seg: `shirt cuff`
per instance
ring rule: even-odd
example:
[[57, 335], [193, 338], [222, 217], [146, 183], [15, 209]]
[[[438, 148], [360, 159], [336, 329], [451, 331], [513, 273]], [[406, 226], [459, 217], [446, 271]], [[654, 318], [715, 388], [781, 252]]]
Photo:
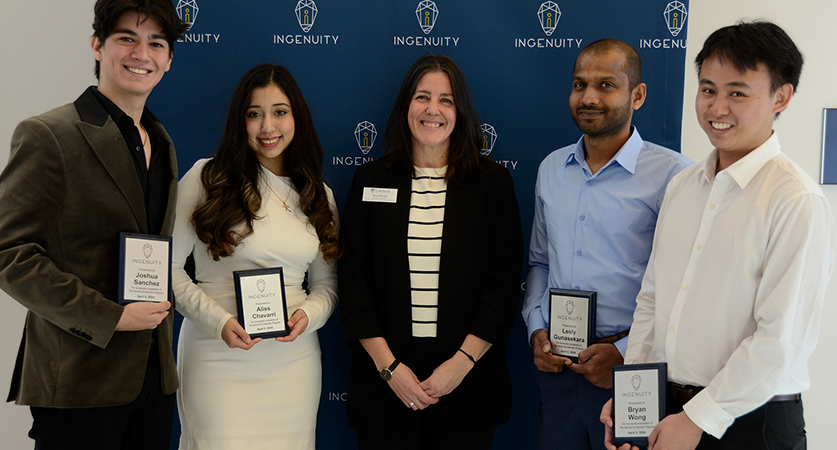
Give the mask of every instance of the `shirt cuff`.
[[735, 418], [719, 406], [710, 396], [705, 388], [684, 405], [683, 409], [689, 419], [705, 432], [720, 440], [727, 429], [734, 422]]
[[526, 321], [528, 334], [528, 343], [531, 347], [531, 339], [534, 332], [540, 329], [548, 328], [548, 323], [544, 319], [540, 307], [535, 307], [530, 313]]
[[627, 349], [628, 342], [629, 336], [626, 336], [616, 341], [614, 344], [620, 353], [624, 360]]

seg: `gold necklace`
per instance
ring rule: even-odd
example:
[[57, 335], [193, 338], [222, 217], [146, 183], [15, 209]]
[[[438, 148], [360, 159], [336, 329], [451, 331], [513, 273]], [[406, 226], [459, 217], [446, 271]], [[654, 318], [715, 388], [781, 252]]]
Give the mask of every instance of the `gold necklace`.
[[[265, 179], [265, 183], [268, 188], [274, 195], [278, 199], [283, 203], [284, 207], [284, 208], [287, 212], [291, 212], [291, 209], [286, 202], [286, 200], [284, 200], [276, 194], [274, 190], [271, 188], [269, 180]], [[287, 197], [286, 195], [286, 199], [289, 199], [291, 191], [292, 191], [292, 186], [289, 185], [289, 191]]]
[[428, 168], [416, 167], [417, 171], [423, 175], [428, 176], [428, 186], [431, 187], [433, 186], [433, 176], [427, 171], [431, 169], [436, 178], [444, 178], [444, 175], [439, 173], [439, 169], [435, 168]]

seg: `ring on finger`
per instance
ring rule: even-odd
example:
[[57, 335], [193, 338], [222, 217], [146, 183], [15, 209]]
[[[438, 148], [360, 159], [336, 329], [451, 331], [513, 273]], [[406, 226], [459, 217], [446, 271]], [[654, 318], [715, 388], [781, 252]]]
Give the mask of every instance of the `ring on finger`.
[[414, 407], [414, 403], [412, 402], [410, 402], [409, 406], [410, 408]]

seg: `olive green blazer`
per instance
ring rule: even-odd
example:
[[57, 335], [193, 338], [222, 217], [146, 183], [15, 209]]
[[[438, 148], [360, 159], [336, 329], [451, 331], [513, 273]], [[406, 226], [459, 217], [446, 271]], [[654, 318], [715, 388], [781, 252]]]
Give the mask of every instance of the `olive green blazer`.
[[[0, 175], [0, 288], [28, 309], [8, 399], [19, 404], [46, 407], [73, 408], [114, 406], [128, 404], [137, 397], [142, 387], [153, 331], [123, 332], [114, 331], [124, 308], [116, 303], [120, 231], [147, 233], [146, 209], [142, 189], [125, 142], [116, 124], [100, 105], [89, 87], [75, 102], [21, 122], [13, 133], [9, 163]], [[172, 313], [157, 327], [163, 392], [172, 394], [178, 385], [172, 348]], [[162, 234], [169, 235], [173, 227], [178, 177], [174, 147], [168, 135], [155, 117], [154, 121], [167, 141], [172, 176]]]

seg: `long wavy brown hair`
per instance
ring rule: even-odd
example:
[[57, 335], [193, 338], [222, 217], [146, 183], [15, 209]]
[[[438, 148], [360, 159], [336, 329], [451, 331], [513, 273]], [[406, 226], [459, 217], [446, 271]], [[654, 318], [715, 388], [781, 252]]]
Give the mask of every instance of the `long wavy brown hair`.
[[337, 225], [331, 211], [322, 175], [324, 152], [316, 133], [310, 111], [298, 85], [289, 71], [284, 66], [263, 64], [250, 69], [239, 82], [233, 94], [224, 133], [214, 157], [202, 169], [201, 178], [206, 194], [205, 200], [192, 213], [191, 220], [199, 240], [207, 245], [209, 254], [215, 261], [233, 254], [237, 245], [253, 232], [252, 225], [262, 204], [262, 195], [259, 190], [260, 164], [254, 152], [248, 145], [245, 123], [245, 114], [250, 103], [253, 90], [273, 84], [279, 87], [289, 99], [295, 125], [294, 137], [283, 153], [284, 168], [299, 195], [300, 208], [314, 227], [320, 241], [320, 248], [326, 261], [332, 262], [338, 259], [341, 253], [338, 241]]

